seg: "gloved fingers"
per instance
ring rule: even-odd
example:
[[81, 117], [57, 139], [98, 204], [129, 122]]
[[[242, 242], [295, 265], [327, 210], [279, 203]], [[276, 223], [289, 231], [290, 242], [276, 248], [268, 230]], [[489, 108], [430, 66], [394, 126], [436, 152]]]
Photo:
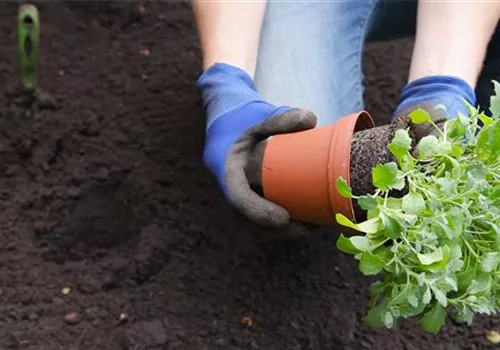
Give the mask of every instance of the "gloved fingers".
[[264, 139], [277, 134], [289, 133], [307, 130], [315, 127], [317, 122], [317, 118], [315, 114], [308, 110], [295, 108], [271, 117], [262, 123], [250, 129], [247, 133], [248, 135], [260, 140]]
[[262, 226], [273, 227], [279, 227], [287, 225], [290, 221], [290, 217], [287, 211], [282, 207], [265, 199], [252, 190], [244, 170], [248, 155], [238, 152], [234, 152], [228, 157], [226, 169], [226, 182], [231, 202], [236, 209], [252, 221]]
[[448, 118], [444, 111], [429, 104], [422, 103], [408, 107], [404, 110], [392, 120], [397, 129], [404, 128], [402, 129], [410, 128], [410, 135], [416, 144], [419, 142], [422, 137], [429, 135], [433, 135], [438, 136], [439, 134], [435, 127], [429, 123], [415, 124], [411, 122], [410, 113], [418, 109], [421, 109], [427, 112], [430, 116], [434, 124], [441, 128], [443, 124]]

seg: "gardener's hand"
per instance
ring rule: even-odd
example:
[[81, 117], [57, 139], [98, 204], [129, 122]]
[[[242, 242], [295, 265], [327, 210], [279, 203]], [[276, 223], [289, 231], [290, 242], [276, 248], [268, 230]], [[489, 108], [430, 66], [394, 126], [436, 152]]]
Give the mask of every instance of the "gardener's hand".
[[256, 147], [258, 143], [275, 134], [294, 132], [313, 128], [316, 124], [316, 116], [309, 111], [281, 106], [275, 106], [268, 103], [256, 92], [252, 79], [245, 71], [231, 65], [218, 63], [210, 67], [200, 76], [197, 85], [207, 112], [207, 130], [203, 157], [204, 163], [215, 176], [224, 195], [229, 203], [241, 213], [254, 222], [262, 226], [275, 227], [286, 226], [290, 221], [290, 216], [285, 209], [263, 198], [252, 189], [249, 179], [256, 179], [255, 182], [259, 182], [260, 170], [251, 165], [262, 163], [251, 158], [262, 155], [262, 146]]
[[438, 136], [438, 132], [430, 123], [418, 124], [411, 124], [409, 114], [419, 108], [425, 110], [431, 117], [434, 123], [439, 127], [448, 119], [459, 117], [459, 113], [468, 116], [467, 108], [464, 100], [473, 106], [476, 101], [474, 90], [466, 81], [456, 77], [442, 76], [431, 76], [418, 79], [411, 82], [403, 88], [398, 106], [393, 114], [393, 122], [399, 128], [405, 128], [410, 127], [411, 136], [416, 143], [423, 137], [430, 134]]

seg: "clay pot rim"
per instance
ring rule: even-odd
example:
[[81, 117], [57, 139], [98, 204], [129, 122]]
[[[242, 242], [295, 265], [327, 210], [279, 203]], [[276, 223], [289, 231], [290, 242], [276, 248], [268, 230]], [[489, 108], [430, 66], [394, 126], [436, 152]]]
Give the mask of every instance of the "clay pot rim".
[[336, 182], [339, 176], [342, 176], [346, 181], [349, 187], [351, 187], [351, 174], [350, 170], [351, 164], [351, 152], [353, 137], [355, 132], [368, 129], [375, 127], [375, 124], [371, 116], [366, 110], [349, 115], [339, 120], [338, 124], [332, 133], [332, 139], [330, 143], [329, 158], [330, 160], [328, 168], [329, 193], [333, 219], [336, 213], [340, 213], [354, 222], [356, 220], [354, 210], [352, 198], [347, 198], [343, 196], [337, 191]]

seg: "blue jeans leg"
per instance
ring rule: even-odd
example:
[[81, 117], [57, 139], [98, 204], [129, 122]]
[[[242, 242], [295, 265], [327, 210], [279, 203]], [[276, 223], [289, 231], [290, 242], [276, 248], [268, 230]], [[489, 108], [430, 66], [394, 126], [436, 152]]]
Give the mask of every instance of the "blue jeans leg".
[[[408, 23], [408, 18], [397, 16], [406, 12], [415, 15], [415, 10], [408, 10], [408, 6], [416, 1], [349, 0], [315, 1], [289, 1], [269, 0], [263, 25], [255, 80], [258, 91], [271, 103], [309, 109], [318, 116], [318, 127], [334, 123], [340, 118], [364, 108], [363, 97], [362, 51], [365, 40], [374, 28], [374, 39], [381, 39], [388, 33], [397, 33], [403, 23]], [[398, 9], [402, 3], [406, 5]]]
[[263, 25], [255, 80], [258, 91], [271, 103], [309, 109], [318, 116], [318, 127], [335, 122], [343, 116], [363, 108], [361, 78], [361, 52], [368, 23], [377, 0], [355, 0], [320, 2], [288, 1], [284, 2], [269, 0]]

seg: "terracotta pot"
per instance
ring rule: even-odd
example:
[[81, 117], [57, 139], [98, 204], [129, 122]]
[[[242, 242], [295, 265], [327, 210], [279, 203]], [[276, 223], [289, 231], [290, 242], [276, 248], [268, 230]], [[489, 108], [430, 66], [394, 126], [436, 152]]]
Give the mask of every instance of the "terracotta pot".
[[352, 200], [341, 196], [336, 189], [336, 182], [339, 177], [343, 177], [350, 185], [350, 166], [351, 144], [354, 132], [374, 127], [374, 123], [371, 117], [366, 111], [345, 116], [333, 125], [295, 133], [276, 135], [270, 139], [264, 152], [262, 167], [262, 183], [265, 198], [286, 208], [294, 220], [329, 226], [336, 226], [335, 213], [341, 213], [352, 220], [355, 220]]

